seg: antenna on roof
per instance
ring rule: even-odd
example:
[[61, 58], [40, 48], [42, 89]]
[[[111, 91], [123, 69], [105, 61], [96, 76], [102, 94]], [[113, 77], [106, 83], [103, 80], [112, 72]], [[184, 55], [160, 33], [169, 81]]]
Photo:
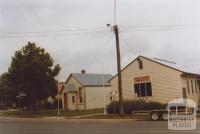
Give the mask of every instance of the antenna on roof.
[[153, 59], [162, 61], [174, 64], [177, 64], [174, 62], [162, 59], [157, 58], [153, 58]]

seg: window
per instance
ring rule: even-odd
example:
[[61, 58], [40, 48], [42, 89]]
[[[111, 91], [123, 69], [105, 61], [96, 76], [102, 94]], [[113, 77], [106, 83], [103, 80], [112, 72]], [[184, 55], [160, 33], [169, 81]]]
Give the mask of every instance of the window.
[[134, 86], [135, 94], [137, 94], [137, 97], [142, 97], [140, 96], [141, 92], [140, 94], [140, 89], [139, 84], [135, 84]]
[[82, 95], [82, 89], [83, 88], [79, 87], [79, 102], [82, 103], [83, 102]]
[[191, 82], [192, 94], [194, 93], [193, 84], [193, 80], [191, 80]]
[[151, 82], [147, 82], [143, 83], [138, 83], [134, 84], [135, 94], [137, 94], [137, 97], [143, 97], [152, 96], [152, 91]]
[[198, 89], [197, 80], [194, 81], [196, 93], [198, 93]]
[[72, 103], [75, 103], [75, 96], [72, 96]]
[[81, 96], [79, 99], [80, 99], [80, 103], [84, 102], [83, 101]]
[[139, 87], [141, 97], [145, 97], [146, 96], [146, 92], [145, 83], [140, 83], [139, 85], [140, 89]]
[[199, 90], [200, 93], [200, 80], [197, 80], [197, 86]]
[[143, 97], [152, 96], [152, 91], [151, 82], [146, 82], [148, 83], [139, 83], [134, 85], [135, 93], [136, 93], [138, 97]]
[[188, 94], [190, 94], [189, 81], [190, 80], [187, 80], [187, 84]]
[[187, 98], [186, 88], [182, 88], [183, 98]]
[[143, 97], [152, 96], [152, 90], [151, 83], [151, 79], [149, 75], [146, 76], [134, 77], [134, 93], [137, 94], [137, 97]]
[[148, 96], [152, 96], [152, 94], [151, 83], [149, 82], [150, 83], [146, 83], [147, 95]]

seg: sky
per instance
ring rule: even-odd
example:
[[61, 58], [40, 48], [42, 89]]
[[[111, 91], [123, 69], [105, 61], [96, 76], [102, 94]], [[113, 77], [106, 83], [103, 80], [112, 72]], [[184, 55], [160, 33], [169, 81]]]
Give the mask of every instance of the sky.
[[[11, 61], [11, 57], [14, 55], [15, 51], [23, 47], [29, 41], [34, 42], [39, 46], [45, 48], [52, 56], [56, 64], [60, 64], [62, 68], [60, 75], [57, 78], [62, 81], [65, 81], [70, 73], [75, 72], [79, 72], [83, 69], [90, 73], [110, 73], [114, 75], [117, 71], [116, 64], [115, 37], [111, 27], [106, 27], [106, 24], [114, 24], [114, 17], [113, 0], [38, 0], [0, 0], [0, 74], [7, 71]], [[119, 26], [121, 55], [122, 67], [131, 62], [136, 56], [141, 55], [169, 60], [191, 68], [200, 70], [200, 21], [200, 0], [117, 0], [116, 13], [116, 22]]]

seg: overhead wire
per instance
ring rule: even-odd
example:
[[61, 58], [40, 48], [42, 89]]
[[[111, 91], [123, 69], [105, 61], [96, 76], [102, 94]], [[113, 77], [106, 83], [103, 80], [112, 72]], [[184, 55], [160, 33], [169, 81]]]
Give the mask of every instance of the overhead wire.
[[88, 28], [82, 28], [70, 29], [66, 29], [54, 30], [40, 31], [32, 31], [18, 32], [1, 32], [0, 35], [7, 34], [5, 35], [9, 34], [13, 34], [11, 35], [16, 34], [39, 34], [43, 33], [41, 34], [46, 33], [54, 33], [67, 32], [82, 31], [96, 30], [105, 29], [105, 27], [92, 27]]
[[109, 37], [108, 35], [108, 39], [107, 37], [103, 42], [99, 43], [98, 47], [99, 46], [100, 46], [97, 51], [95, 55], [93, 57], [89, 62], [87, 65], [91, 65], [93, 62], [94, 64], [94, 62], [99, 55], [104, 51], [102, 50], [106, 48], [105, 47], [110, 40], [112, 39], [113, 35], [112, 33]]
[[94, 31], [90, 31], [82, 32], [66, 33], [54, 34], [47, 34], [33, 35], [0, 35], [0, 38], [19, 38], [34, 37], [50, 37], [54, 36], [52, 37], [66, 36], [79, 35], [84, 34], [99, 33], [107, 32], [107, 30], [98, 30]]
[[98, 33], [108, 31], [107, 27], [91, 27], [89, 28], [84, 28], [68, 29], [55, 30], [39, 31], [34, 31], [18, 32], [1, 32], [0, 34], [0, 38], [18, 38], [35, 37], [44, 37], [55, 36], [53, 37], [65, 36], [78, 35], [83, 34]]
[[[89, 28], [82, 28], [57, 30], [38, 31], [34, 31], [18, 32], [1, 32], [0, 34], [0, 38], [17, 38], [34, 37], [42, 37], [55, 36], [59, 37], [60, 36], [66, 36], [83, 34], [87, 34], [91, 33], [107, 31], [108, 29], [105, 27], [93, 27]], [[134, 26], [120, 26], [121, 28], [121, 32], [142, 31], [153, 31], [174, 30], [187, 30], [196, 29], [200, 28], [200, 24], [186, 24], [184, 25], [160, 25]]]
[[188, 30], [196, 30], [200, 29], [200, 27], [198, 28], [188, 28], [190, 27], [186, 28], [177, 28], [171, 27], [167, 28], [163, 27], [164, 28], [159, 27], [161, 28], [135, 28], [129, 29], [131, 28], [127, 29], [122, 29], [122, 32], [126, 32], [137, 31], [173, 31]]
[[133, 54], [134, 55], [136, 55], [136, 53], [129, 44], [129, 43], [120, 31], [119, 34], [121, 38], [124, 42], [125, 46], [128, 48], [129, 52]]
[[138, 25], [134, 26], [121, 26], [119, 27], [128, 28], [153, 28], [158, 27], [156, 28], [170, 27], [191, 27], [196, 26], [200, 27], [200, 24], [184, 24], [180, 25], [148, 25], [138, 26], [140, 25], [136, 26]]
[[195, 30], [200, 29], [200, 24], [183, 24], [181, 25], [148, 25], [144, 26], [146, 25], [142, 26], [120, 26], [122, 30], [120, 31], [124, 32], [139, 31], [162, 31], [177, 30]]

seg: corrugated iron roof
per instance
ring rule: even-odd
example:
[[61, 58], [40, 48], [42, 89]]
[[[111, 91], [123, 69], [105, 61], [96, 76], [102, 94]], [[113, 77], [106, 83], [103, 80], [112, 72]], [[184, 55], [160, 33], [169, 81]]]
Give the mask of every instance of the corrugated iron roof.
[[152, 58], [141, 56], [142, 57], [146, 58], [159, 63], [170, 67], [181, 71], [181, 72], [186, 73], [196, 74], [199, 75], [200, 74], [199, 69], [199, 68], [192, 66], [179, 64], [174, 62], [169, 61], [157, 58]]

